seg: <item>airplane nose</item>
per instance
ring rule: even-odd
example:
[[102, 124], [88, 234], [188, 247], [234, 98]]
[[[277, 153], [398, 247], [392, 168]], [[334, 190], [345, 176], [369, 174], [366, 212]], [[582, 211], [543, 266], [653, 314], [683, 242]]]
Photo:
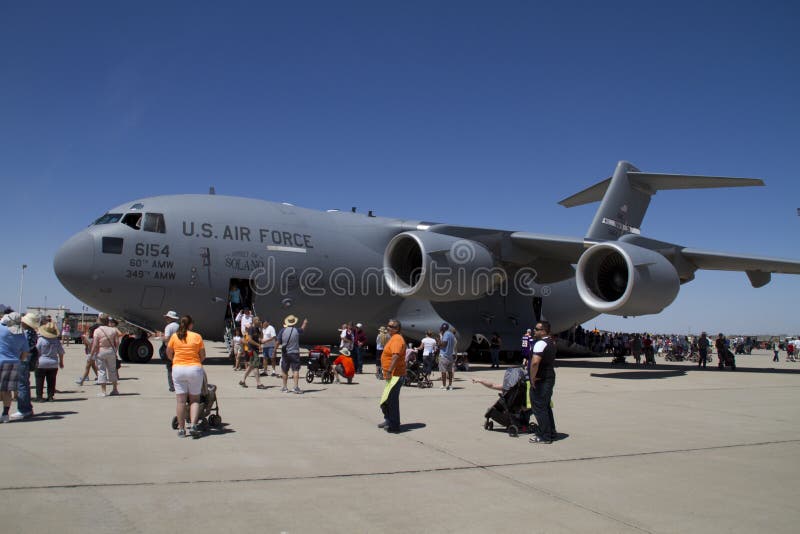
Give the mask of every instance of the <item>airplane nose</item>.
[[94, 258], [94, 239], [90, 234], [83, 232], [75, 235], [62, 245], [55, 255], [53, 267], [56, 275], [64, 287], [74, 295], [80, 298], [81, 288], [85, 289], [93, 270]]

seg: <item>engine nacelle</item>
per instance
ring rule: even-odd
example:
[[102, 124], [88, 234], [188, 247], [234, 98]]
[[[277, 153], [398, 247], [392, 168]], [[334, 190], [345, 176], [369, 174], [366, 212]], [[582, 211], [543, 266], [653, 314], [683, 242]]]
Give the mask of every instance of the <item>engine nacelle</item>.
[[594, 245], [581, 255], [577, 265], [576, 282], [579, 295], [588, 307], [598, 312], [617, 315], [634, 316], [658, 313], [674, 301], [679, 291], [679, 276], [673, 265], [663, 256], [657, 252], [634, 245], [618, 241], [601, 243]]
[[399, 296], [421, 298], [432, 301], [449, 301], [478, 299], [485, 295], [504, 280], [503, 270], [496, 266], [491, 253], [480, 243], [447, 235], [420, 231], [409, 231], [397, 235], [389, 242], [384, 254], [384, 277], [390, 289]]

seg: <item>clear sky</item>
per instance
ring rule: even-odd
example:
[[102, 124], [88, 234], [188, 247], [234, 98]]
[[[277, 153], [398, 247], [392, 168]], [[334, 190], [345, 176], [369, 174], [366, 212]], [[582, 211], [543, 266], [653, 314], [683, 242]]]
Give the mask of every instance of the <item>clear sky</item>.
[[[704, 249], [798, 258], [800, 122], [800, 5], [796, 2], [690, 1], [562, 2], [490, 1], [96, 2], [0, 2], [0, 180], [5, 218], [0, 259], [0, 302], [17, 306], [21, 264], [26, 263], [23, 305], [63, 305], [79, 311], [81, 304], [61, 287], [51, 268], [58, 246], [112, 206], [139, 197], [161, 194], [216, 192], [288, 202], [315, 209], [360, 207], [380, 215], [583, 237], [598, 204], [566, 209], [556, 202], [610, 175], [618, 160], [626, 159], [646, 171], [764, 178], [766, 188], [661, 192], [654, 198], [641, 231], [647, 236]], [[661, 315], [630, 319], [601, 316], [589, 327], [652, 331], [799, 332], [800, 276], [776, 275], [768, 286], [753, 290], [744, 274], [701, 271]]]

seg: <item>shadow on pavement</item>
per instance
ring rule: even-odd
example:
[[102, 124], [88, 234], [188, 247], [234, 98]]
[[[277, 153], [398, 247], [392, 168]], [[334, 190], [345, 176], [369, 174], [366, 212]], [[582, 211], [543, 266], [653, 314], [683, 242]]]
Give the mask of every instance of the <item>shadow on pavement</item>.
[[45, 420], [54, 420], [63, 419], [65, 416], [79, 413], [75, 411], [45, 411], [43, 412], [38, 412], [32, 417], [14, 422], [17, 423], [28, 423]]
[[746, 359], [737, 359], [735, 372], [728, 367], [723, 369], [719, 368], [716, 362], [706, 368], [699, 367], [695, 364], [678, 365], [667, 363], [661, 363], [649, 366], [637, 366], [633, 364], [612, 364], [608, 362], [592, 361], [556, 360], [556, 368], [563, 368], [606, 369], [621, 372], [640, 372], [644, 375], [649, 372], [663, 371], [702, 372], [726, 372], [768, 374], [785, 374], [800, 375], [800, 369], [753, 368], [745, 367]]
[[687, 374], [685, 370], [673, 370], [643, 371], [633, 370], [635, 371], [623, 372], [607, 373], [603, 374], [593, 373], [590, 374], [591, 377], [621, 379], [662, 379], [683, 376]]

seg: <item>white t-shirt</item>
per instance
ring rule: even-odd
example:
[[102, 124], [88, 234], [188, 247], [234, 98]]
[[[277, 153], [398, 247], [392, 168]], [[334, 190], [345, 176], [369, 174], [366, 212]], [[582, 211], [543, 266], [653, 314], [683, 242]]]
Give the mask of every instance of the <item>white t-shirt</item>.
[[251, 315], [242, 315], [241, 320], [241, 331], [244, 336], [247, 332], [247, 331], [252, 325], [253, 320], [253, 316]]
[[273, 326], [271, 324], [262, 330], [263, 337], [262, 338], [264, 342], [263, 345], [267, 347], [274, 347], [276, 343], [276, 332]]
[[431, 354], [435, 351], [437, 344], [436, 340], [427, 336], [421, 340], [421, 344], [423, 347], [423, 356], [427, 356]]

